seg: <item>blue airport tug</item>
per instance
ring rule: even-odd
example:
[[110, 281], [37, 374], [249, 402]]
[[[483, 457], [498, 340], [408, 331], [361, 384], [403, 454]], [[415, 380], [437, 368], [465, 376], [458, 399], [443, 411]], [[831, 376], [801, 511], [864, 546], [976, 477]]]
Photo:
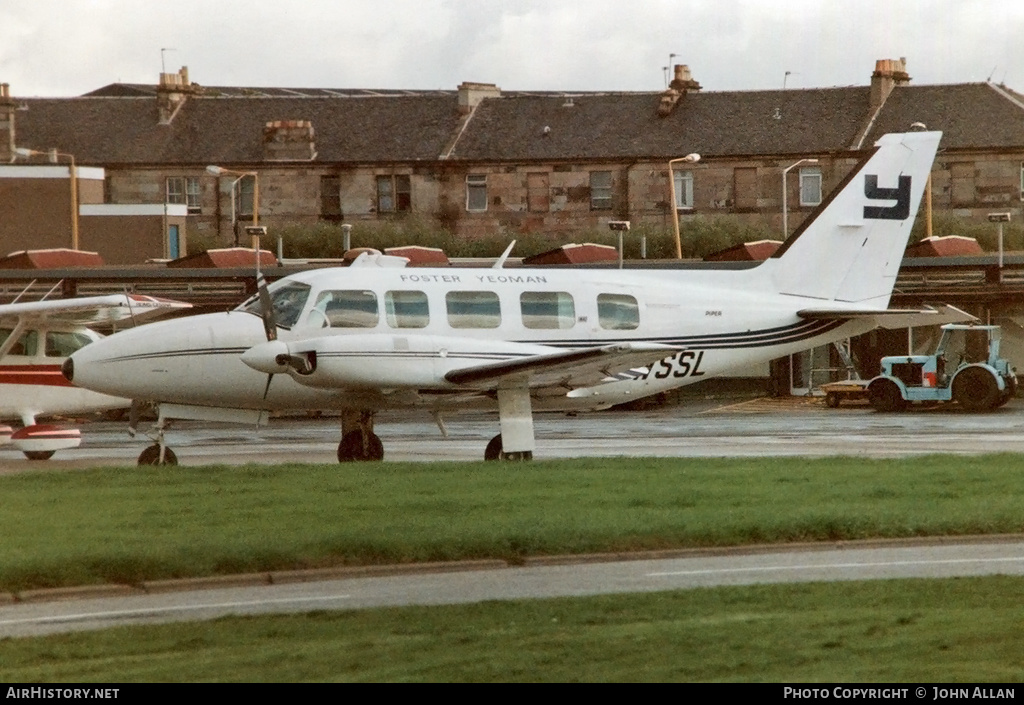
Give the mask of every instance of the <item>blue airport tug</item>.
[[881, 373], [868, 383], [868, 398], [873, 408], [880, 412], [903, 412], [911, 402], [955, 402], [964, 409], [974, 412], [991, 410], [1003, 405], [1017, 393], [1016, 371], [1007, 360], [999, 357], [1000, 326], [991, 325], [946, 324], [934, 354], [890, 356], [881, 360]]

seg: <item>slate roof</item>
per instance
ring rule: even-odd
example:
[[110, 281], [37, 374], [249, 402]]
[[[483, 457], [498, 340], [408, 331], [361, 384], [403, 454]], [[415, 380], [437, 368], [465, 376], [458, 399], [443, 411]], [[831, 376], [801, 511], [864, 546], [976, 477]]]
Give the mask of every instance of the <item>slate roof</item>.
[[657, 113], [660, 93], [573, 95], [570, 108], [566, 97], [522, 97], [483, 101], [464, 135], [457, 143], [455, 158], [481, 160], [491, 159], [566, 160], [592, 158], [673, 158], [693, 152], [717, 156], [735, 156], [816, 153], [845, 150], [864, 123], [868, 108], [869, 91], [868, 87], [809, 90], [694, 93], [684, 95], [671, 114], [662, 118]]
[[29, 99], [21, 101], [28, 109], [15, 114], [18, 145], [39, 149], [54, 147], [75, 155], [79, 163], [130, 164], [192, 164], [261, 162], [263, 158], [263, 129], [267, 122], [277, 120], [312, 120], [319, 162], [411, 162], [436, 159], [459, 123], [456, 93], [426, 95], [354, 98], [189, 98], [169, 125], [159, 125], [157, 103], [154, 97], [139, 98], [83, 97], [67, 99]]
[[[75, 155], [80, 164], [243, 164], [264, 162], [262, 133], [266, 122], [277, 120], [310, 120], [314, 129], [318, 163], [399, 163], [436, 162], [462, 126], [456, 91], [375, 91], [370, 89], [204, 88], [185, 103], [170, 125], [159, 125], [155, 85], [112, 84], [83, 97], [17, 100], [28, 109], [15, 113], [18, 145], [38, 149], [56, 148]], [[500, 98], [483, 100], [455, 144], [452, 161], [508, 162], [647, 159], [662, 160], [697, 151], [706, 157], [781, 157], [848, 152], [870, 120], [869, 86], [837, 88], [760, 91], [704, 92], [685, 94], [668, 117], [658, 116], [659, 92], [582, 93], [504, 92]], [[862, 144], [867, 147], [885, 132], [904, 131], [915, 121], [945, 132], [942, 149], [1024, 150], [1024, 98], [1006, 88], [979, 83], [947, 85], [895, 87]]]
[[1006, 149], [1021, 149], [1024, 145], [1024, 101], [1006, 89], [986, 83], [943, 85], [903, 86], [895, 88], [888, 98], [864, 145], [870, 145], [883, 134], [905, 130], [915, 122], [922, 122], [931, 130], [942, 130], [943, 136], [940, 149], [996, 151]]

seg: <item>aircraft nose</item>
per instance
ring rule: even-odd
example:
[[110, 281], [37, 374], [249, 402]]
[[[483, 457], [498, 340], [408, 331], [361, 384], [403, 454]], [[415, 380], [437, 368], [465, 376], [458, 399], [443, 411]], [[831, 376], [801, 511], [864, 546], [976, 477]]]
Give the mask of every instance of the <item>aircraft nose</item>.
[[63, 376], [69, 382], [73, 382], [74, 376], [74, 365], [73, 361], [69, 356], [64, 362], [61, 367], [61, 371]]

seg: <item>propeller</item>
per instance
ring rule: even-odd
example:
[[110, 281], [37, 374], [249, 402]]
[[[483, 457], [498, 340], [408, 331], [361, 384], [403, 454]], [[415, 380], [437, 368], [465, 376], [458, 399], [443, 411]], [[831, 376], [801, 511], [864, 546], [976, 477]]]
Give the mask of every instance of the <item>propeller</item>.
[[[257, 282], [261, 313], [264, 329], [268, 343], [277, 341], [277, 332], [276, 315], [273, 306], [273, 302], [269, 293], [265, 279], [261, 273], [258, 273], [258, 280]], [[271, 371], [268, 375], [263, 395], [263, 400], [266, 401], [274, 374]], [[256, 256], [258, 270], [260, 253], [257, 249]]]

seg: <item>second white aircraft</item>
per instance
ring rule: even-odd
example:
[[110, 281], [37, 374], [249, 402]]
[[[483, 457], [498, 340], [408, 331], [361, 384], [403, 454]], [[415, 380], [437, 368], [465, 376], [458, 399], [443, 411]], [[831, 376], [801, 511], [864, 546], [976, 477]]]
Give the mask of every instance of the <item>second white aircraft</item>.
[[888, 311], [889, 299], [940, 138], [938, 131], [887, 135], [772, 258], [748, 270], [446, 269], [404, 268], [405, 260], [364, 254], [352, 267], [315, 270], [283, 278], [234, 311], [179, 319], [119, 333], [77, 351], [63, 369], [76, 386], [160, 405], [155, 444], [140, 455], [140, 463], [175, 462], [162, 430], [172, 418], [260, 422], [270, 410], [326, 409], [343, 412], [339, 461], [383, 458], [383, 443], [373, 432], [374, 413], [389, 408], [422, 408], [439, 414], [450, 410], [498, 409], [500, 430], [484, 452], [487, 458], [529, 458], [535, 449], [532, 411], [601, 409], [869, 331], [876, 326], [897, 327], [941, 323], [966, 317], [956, 310]]

